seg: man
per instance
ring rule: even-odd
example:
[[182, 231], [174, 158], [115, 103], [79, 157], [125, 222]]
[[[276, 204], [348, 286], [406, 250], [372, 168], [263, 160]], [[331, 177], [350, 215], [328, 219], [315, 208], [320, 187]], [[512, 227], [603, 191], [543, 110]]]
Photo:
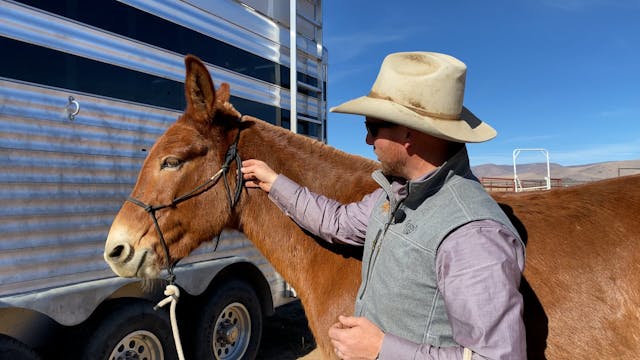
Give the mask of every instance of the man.
[[331, 111], [364, 115], [367, 132], [366, 142], [373, 147], [382, 168], [372, 175], [381, 188], [356, 203], [343, 204], [311, 192], [272, 170], [264, 163], [253, 159], [243, 162], [242, 171], [249, 187], [259, 187], [270, 193], [269, 197], [301, 226], [329, 241], [364, 246], [361, 284], [356, 301], [355, 316], [341, 316], [329, 332], [337, 355], [344, 359], [526, 359], [525, 331], [522, 319], [523, 303], [518, 289], [524, 264], [524, 246], [512, 224], [471, 173], [465, 143], [487, 141], [496, 136], [496, 131], [462, 106], [467, 66], [453, 57], [439, 53], [413, 52], [392, 54], [386, 57], [369, 94], [335, 107]]

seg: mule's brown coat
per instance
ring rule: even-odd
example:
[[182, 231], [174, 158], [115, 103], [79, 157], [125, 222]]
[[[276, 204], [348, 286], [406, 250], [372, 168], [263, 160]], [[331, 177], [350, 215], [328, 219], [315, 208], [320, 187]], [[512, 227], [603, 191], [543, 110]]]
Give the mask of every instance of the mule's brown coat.
[[[640, 176], [617, 179], [571, 188], [518, 195], [495, 195], [527, 241], [527, 260], [522, 289], [525, 299], [525, 314], [530, 359], [574, 359], [578, 358], [611, 359], [633, 359], [640, 353], [640, 253], [639, 248]], [[369, 175], [378, 166], [374, 162], [341, 152], [331, 147], [250, 117], [237, 121], [238, 114], [228, 102], [229, 91], [225, 84], [215, 93], [207, 69], [194, 57], [186, 57], [187, 75], [185, 84], [188, 106], [184, 114], [158, 141], [150, 152], [133, 192], [134, 196], [148, 203], [165, 203], [198, 185], [220, 168], [226, 150], [241, 128], [239, 151], [243, 159], [254, 158], [264, 160], [275, 170], [317, 192], [344, 202], [357, 201], [377, 187]], [[202, 242], [210, 240], [224, 228], [237, 228], [245, 233], [298, 293], [318, 344], [328, 358], [334, 356], [326, 331], [339, 314], [351, 314], [360, 277], [360, 261], [348, 249], [323, 244], [303, 231], [277, 209], [262, 190], [245, 189], [237, 206], [230, 211], [223, 186], [217, 185], [201, 195], [158, 214], [173, 260], [185, 256]], [[151, 222], [143, 210], [130, 204], [125, 204], [115, 221], [126, 223], [132, 235], [131, 246], [140, 247], [151, 241], [159, 260], [164, 258], [156, 236]], [[181, 165], [176, 169], [161, 169], [164, 160], [169, 157], [179, 158]], [[233, 188], [234, 176], [230, 175], [229, 180]]]

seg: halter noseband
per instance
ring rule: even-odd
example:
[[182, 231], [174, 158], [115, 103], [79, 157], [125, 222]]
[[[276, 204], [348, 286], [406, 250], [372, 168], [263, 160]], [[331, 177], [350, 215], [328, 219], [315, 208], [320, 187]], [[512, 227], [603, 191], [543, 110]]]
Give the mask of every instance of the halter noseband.
[[[231, 210], [237, 204], [242, 190], [243, 182], [243, 177], [240, 171], [241, 165], [241, 159], [238, 153], [238, 144], [241, 130], [239, 127], [235, 140], [229, 147], [225, 155], [225, 159], [219, 171], [206, 181], [187, 193], [174, 199], [169, 204], [159, 205], [155, 205], [147, 204], [129, 195], [126, 200], [134, 204], [143, 208], [151, 217], [166, 257], [168, 275], [167, 279], [170, 284], [175, 283], [175, 275], [173, 270], [177, 262], [170, 263], [170, 255], [168, 245], [167, 245], [155, 214], [159, 210], [174, 206], [193, 197], [197, 196], [205, 192], [215, 185], [222, 176], [228, 201]], [[235, 161], [237, 169], [236, 188], [232, 196], [227, 176], [232, 162]]]

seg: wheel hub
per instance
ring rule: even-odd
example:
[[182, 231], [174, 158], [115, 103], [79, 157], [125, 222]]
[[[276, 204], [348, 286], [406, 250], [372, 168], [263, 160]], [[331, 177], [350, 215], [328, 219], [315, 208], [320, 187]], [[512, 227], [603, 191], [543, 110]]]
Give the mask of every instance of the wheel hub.
[[113, 350], [109, 358], [109, 359], [124, 360], [136, 360], [143, 359], [158, 360], [163, 358], [163, 354], [162, 345], [159, 339], [153, 334], [147, 331], [141, 330], [139, 331], [135, 331], [123, 337]]
[[227, 319], [221, 326], [219, 332], [219, 339], [222, 343], [229, 344], [236, 342], [239, 336], [239, 330], [237, 326]]
[[215, 359], [220, 360], [228, 360], [241, 358], [248, 346], [251, 336], [251, 326], [249, 313], [245, 306], [240, 303], [231, 303], [221, 313], [216, 322], [213, 341], [213, 351]]

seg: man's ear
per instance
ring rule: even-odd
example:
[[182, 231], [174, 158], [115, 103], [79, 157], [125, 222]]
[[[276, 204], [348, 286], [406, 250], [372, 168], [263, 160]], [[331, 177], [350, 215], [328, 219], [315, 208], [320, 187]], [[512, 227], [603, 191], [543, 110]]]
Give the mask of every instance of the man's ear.
[[406, 128], [405, 136], [403, 142], [405, 149], [409, 149], [414, 141], [417, 141], [417, 137], [414, 130], [410, 129], [411, 128]]

